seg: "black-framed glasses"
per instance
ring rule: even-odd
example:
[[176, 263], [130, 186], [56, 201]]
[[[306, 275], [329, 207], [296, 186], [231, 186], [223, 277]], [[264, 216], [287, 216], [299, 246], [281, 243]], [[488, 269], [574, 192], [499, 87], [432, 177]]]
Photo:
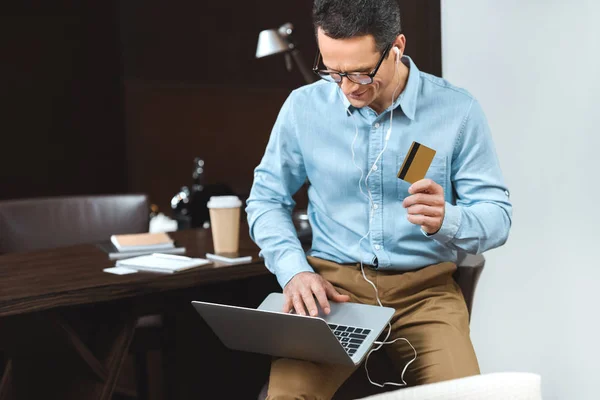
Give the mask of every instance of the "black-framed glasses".
[[384, 60], [388, 54], [393, 44], [389, 44], [384, 50], [380, 59], [374, 68], [371, 73], [351, 72], [342, 72], [325, 69], [319, 69], [319, 64], [321, 60], [321, 54], [318, 50], [313, 68], [313, 72], [326, 81], [331, 82], [340, 83], [344, 77], [355, 83], [362, 85], [367, 85], [373, 83], [373, 79]]

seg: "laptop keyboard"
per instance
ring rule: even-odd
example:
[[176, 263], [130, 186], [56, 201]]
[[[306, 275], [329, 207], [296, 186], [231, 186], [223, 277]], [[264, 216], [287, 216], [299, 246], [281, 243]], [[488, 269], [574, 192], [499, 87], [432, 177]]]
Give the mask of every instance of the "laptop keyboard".
[[364, 340], [371, 331], [370, 329], [366, 329], [342, 325], [328, 324], [330, 328], [333, 332], [336, 337], [340, 342], [346, 351], [350, 356], [354, 355], [356, 351], [364, 341]]

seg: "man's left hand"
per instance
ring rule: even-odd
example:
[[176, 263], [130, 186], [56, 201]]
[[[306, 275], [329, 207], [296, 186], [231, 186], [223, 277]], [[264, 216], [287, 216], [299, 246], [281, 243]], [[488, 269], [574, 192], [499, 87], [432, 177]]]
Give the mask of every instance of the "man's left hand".
[[430, 179], [423, 179], [414, 183], [409, 189], [410, 196], [404, 199], [403, 204], [408, 213], [407, 217], [410, 222], [421, 227], [426, 233], [431, 235], [439, 231], [443, 223], [445, 212], [445, 205], [444, 190], [441, 186]]

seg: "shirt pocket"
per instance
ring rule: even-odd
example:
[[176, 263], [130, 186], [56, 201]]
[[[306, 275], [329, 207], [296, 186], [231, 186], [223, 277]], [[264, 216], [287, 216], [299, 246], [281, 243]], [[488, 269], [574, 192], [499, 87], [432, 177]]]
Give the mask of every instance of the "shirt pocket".
[[[435, 155], [425, 177], [425, 179], [430, 179], [444, 188], [444, 197], [447, 198], [448, 176], [448, 169], [446, 156], [441, 155]], [[401, 179], [397, 178], [397, 198], [403, 199], [409, 196], [408, 190], [411, 184]], [[397, 157], [396, 165], [397, 163], [397, 172], [399, 171], [406, 156], [407, 155], [401, 155]]]

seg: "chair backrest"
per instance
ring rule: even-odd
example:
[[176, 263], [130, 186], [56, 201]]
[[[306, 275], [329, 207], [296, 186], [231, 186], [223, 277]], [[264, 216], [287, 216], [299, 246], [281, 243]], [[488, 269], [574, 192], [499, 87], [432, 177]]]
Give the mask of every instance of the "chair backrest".
[[463, 253], [459, 253], [457, 262], [458, 268], [454, 276], [454, 278], [460, 287], [468, 309], [470, 318], [472, 313], [472, 309], [476, 287], [481, 274], [485, 265], [485, 259], [483, 255], [474, 255]]
[[0, 201], [0, 253], [27, 251], [86, 243], [100, 242], [108, 240], [111, 234], [140, 233], [149, 231], [149, 203], [146, 195], [140, 194], [131, 195], [109, 195], [37, 198], [18, 200]]

